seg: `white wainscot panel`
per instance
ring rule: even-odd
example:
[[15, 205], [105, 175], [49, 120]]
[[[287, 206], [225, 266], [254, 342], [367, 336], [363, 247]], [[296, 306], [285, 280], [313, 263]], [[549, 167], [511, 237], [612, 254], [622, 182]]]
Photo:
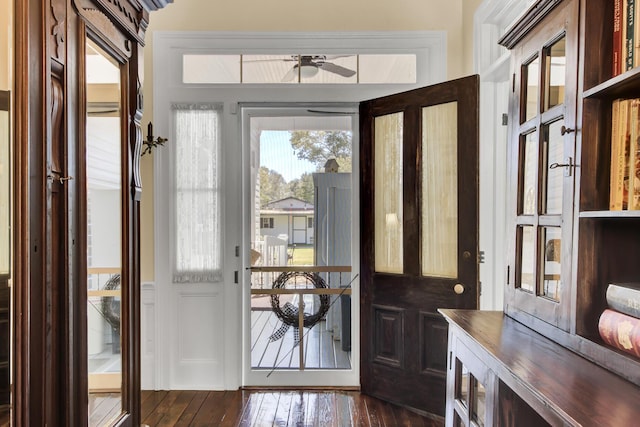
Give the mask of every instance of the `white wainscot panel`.
[[144, 390], [155, 390], [157, 382], [155, 377], [156, 361], [156, 300], [155, 283], [144, 282], [141, 288], [141, 388]]
[[[220, 390], [224, 388], [223, 363], [224, 318], [223, 311], [224, 306], [222, 293], [215, 290], [205, 290], [201, 286], [198, 291], [184, 290], [176, 290], [176, 297], [177, 316], [175, 328], [175, 360], [172, 378], [172, 389], [211, 390], [216, 389]], [[215, 289], [217, 285], [207, 285]]]

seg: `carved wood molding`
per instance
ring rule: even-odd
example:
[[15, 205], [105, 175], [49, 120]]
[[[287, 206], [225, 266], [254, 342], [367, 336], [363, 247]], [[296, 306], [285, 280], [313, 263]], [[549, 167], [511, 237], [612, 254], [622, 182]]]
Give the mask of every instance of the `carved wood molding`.
[[144, 9], [140, 3], [134, 0], [73, 0], [80, 14], [87, 19], [92, 19], [88, 16], [87, 11], [99, 11], [105, 15], [110, 22], [129, 37], [134, 39], [143, 46], [144, 44], [144, 38], [148, 23], [149, 15], [146, 9]]
[[531, 29], [533, 28], [559, 4], [564, 0], [540, 0], [535, 3], [515, 25], [508, 30], [498, 42], [501, 45], [509, 49], [511, 49], [528, 34]]
[[52, 20], [51, 35], [53, 43], [52, 56], [60, 62], [64, 63], [65, 46], [66, 36], [65, 30], [66, 14], [66, 2], [62, 1], [51, 1], [51, 16]]
[[87, 20], [88, 25], [95, 29], [103, 36], [105, 41], [107, 41], [120, 51], [126, 58], [131, 58], [132, 52], [130, 40], [124, 36], [120, 30], [116, 27], [106, 14], [99, 10], [94, 8], [83, 8], [80, 12], [83, 17]]
[[133, 199], [137, 201], [141, 200], [142, 194], [142, 184], [140, 163], [142, 147], [142, 132], [141, 125], [143, 104], [142, 83], [139, 77], [136, 80], [136, 96], [135, 101], [136, 103], [134, 113], [132, 117], [131, 124], [133, 126], [132, 153], [133, 158], [132, 171], [132, 186], [131, 190]]

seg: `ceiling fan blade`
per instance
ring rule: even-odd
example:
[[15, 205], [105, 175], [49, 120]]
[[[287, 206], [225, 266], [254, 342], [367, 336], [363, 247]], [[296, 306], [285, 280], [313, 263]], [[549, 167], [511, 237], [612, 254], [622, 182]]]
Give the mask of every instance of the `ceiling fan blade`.
[[298, 59], [290, 58], [279, 58], [259, 59], [244, 59], [243, 57], [243, 62], [247, 63], [268, 62], [298, 62]]
[[357, 56], [358, 55], [352, 54], [339, 54], [335, 55], [325, 55], [324, 58], [327, 61], [329, 61], [342, 58], [349, 58]]
[[328, 62], [323, 62], [317, 64], [321, 69], [330, 72], [337, 74], [344, 77], [351, 77], [355, 75], [356, 71]]
[[283, 82], [290, 82], [297, 78], [298, 74], [298, 69], [297, 65], [295, 65], [283, 76], [282, 81]]

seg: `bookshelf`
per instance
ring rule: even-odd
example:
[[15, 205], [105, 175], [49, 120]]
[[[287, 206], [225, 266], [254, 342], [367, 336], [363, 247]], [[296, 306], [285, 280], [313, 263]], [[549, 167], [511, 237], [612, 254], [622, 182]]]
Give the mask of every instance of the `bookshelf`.
[[[447, 397], [447, 425], [473, 425], [488, 421], [493, 425], [629, 425], [640, 417], [640, 359], [611, 347], [600, 338], [597, 321], [607, 307], [606, 292], [609, 283], [640, 282], [640, 210], [609, 210], [612, 137], [612, 103], [619, 98], [640, 98], [640, 66], [614, 76], [612, 51], [614, 0], [539, 0], [506, 32], [500, 42], [511, 51], [511, 87], [509, 113], [507, 233], [508, 265], [504, 286], [505, 296], [503, 313], [442, 310], [450, 325]], [[626, 391], [613, 402], [606, 400], [621, 387]], [[546, 277], [559, 278], [559, 283], [547, 288]], [[617, 412], [629, 417], [626, 421], [615, 416]], [[574, 392], [576, 385], [581, 385], [580, 396]], [[581, 407], [578, 398], [590, 403]]]

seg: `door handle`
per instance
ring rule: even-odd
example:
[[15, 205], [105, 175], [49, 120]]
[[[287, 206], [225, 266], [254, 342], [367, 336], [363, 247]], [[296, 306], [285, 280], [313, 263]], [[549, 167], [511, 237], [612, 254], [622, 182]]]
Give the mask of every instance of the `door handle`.
[[464, 293], [465, 289], [464, 285], [459, 283], [458, 283], [454, 285], [453, 289], [455, 293], [459, 295]]

